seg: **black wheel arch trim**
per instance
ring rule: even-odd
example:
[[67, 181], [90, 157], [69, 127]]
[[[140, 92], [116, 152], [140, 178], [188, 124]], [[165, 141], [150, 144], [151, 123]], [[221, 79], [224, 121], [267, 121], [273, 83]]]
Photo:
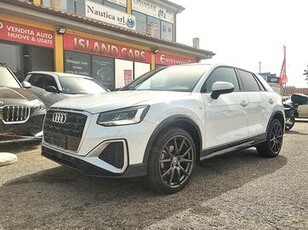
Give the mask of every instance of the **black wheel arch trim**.
[[202, 136], [198, 125], [192, 120], [188, 117], [184, 115], [174, 115], [170, 117], [169, 117], [164, 120], [156, 127], [151, 136], [147, 144], [147, 145], [143, 159], [143, 163], [147, 164], [151, 148], [158, 134], [163, 130], [168, 127], [169, 127], [177, 122], [184, 122], [188, 123], [192, 126], [193, 126], [195, 130], [197, 133], [199, 140], [199, 146], [196, 146], [197, 151], [196, 160], [198, 160], [199, 152], [201, 151], [202, 147]]
[[266, 130], [268, 131], [271, 123], [275, 116], [281, 116], [282, 119], [281, 119], [283, 127], [285, 126], [285, 122], [283, 112], [282, 112], [278, 110], [272, 113], [268, 123], [267, 126]]

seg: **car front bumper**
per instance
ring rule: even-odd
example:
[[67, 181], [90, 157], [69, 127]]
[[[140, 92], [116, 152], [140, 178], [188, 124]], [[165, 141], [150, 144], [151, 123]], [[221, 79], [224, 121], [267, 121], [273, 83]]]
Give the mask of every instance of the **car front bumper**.
[[[86, 114], [87, 118], [82, 135], [73, 149], [71, 143], [75, 143], [71, 136], [64, 132], [57, 133], [50, 128], [47, 126], [53, 122], [49, 120], [47, 125], [45, 119], [44, 136], [42, 146], [42, 155], [64, 165], [76, 169], [84, 174], [92, 176], [121, 177], [133, 177], [146, 175], [146, 164], [144, 160], [147, 145], [156, 126], [157, 125], [146, 121], [132, 125], [114, 126], [108, 127], [97, 124], [97, 115]], [[67, 127], [72, 126], [70, 121], [64, 126], [59, 124], [58, 127], [64, 127], [63, 130]], [[77, 115], [71, 114], [69, 119]]]
[[45, 114], [45, 110], [41, 111], [43, 112], [39, 112], [32, 115], [25, 123], [11, 124], [7, 124], [3, 123], [0, 119], [0, 143], [10, 142], [14, 142], [42, 139], [42, 126]]
[[[85, 157], [68, 155], [52, 149], [42, 145], [42, 155], [49, 159], [66, 166], [76, 170], [87, 176], [102, 177], [118, 177], [125, 178], [142, 176], [146, 175], [147, 168], [147, 164], [142, 164], [128, 165], [124, 171], [119, 173], [112, 172], [86, 160]], [[98, 158], [95, 160], [99, 160]]]

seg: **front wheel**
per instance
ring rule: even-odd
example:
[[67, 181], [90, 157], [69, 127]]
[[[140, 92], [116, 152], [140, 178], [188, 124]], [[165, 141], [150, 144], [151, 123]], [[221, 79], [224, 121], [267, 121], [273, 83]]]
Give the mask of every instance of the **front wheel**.
[[160, 193], [169, 194], [177, 192], [185, 187], [190, 179], [196, 162], [196, 150], [194, 142], [189, 133], [183, 129], [179, 128], [171, 128], [166, 130], [158, 136], [153, 145], [150, 154], [148, 162], [148, 168], [147, 179], [150, 187]]
[[283, 126], [282, 122], [277, 119], [272, 119], [271, 123], [267, 132], [267, 140], [263, 143], [256, 147], [259, 154], [266, 157], [273, 158], [271, 157], [276, 157], [279, 153], [281, 149], [283, 141]]

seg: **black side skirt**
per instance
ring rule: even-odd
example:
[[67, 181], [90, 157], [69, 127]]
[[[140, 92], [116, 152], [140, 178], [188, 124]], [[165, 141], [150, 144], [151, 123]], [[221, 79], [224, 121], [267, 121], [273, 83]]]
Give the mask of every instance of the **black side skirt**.
[[252, 147], [257, 145], [261, 143], [266, 141], [266, 138], [267, 134], [265, 133], [255, 137], [243, 140], [238, 142], [230, 143], [226, 145], [221, 146], [207, 149], [202, 151], [200, 155], [200, 160], [202, 160], [216, 156], [226, 154], [226, 153], [240, 150]]

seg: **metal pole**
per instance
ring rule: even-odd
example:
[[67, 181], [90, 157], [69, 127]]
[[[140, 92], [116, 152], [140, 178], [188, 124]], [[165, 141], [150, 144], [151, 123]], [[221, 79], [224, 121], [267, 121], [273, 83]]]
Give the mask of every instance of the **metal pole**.
[[261, 62], [259, 62], [259, 73], [261, 73]]

